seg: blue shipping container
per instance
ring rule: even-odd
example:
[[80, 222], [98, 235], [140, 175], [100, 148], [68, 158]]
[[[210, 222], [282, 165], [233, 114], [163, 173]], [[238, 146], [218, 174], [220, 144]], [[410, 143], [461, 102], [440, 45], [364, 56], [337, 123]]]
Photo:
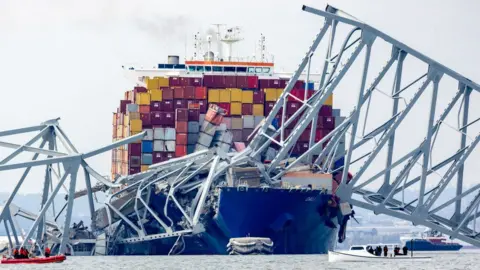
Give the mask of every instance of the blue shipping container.
[[153, 141], [142, 141], [142, 152], [145, 153], [152, 153], [153, 151]]
[[142, 165], [151, 165], [153, 161], [153, 157], [152, 154], [142, 154]]
[[307, 85], [307, 89], [310, 90], [314, 90], [314, 82], [309, 82]]

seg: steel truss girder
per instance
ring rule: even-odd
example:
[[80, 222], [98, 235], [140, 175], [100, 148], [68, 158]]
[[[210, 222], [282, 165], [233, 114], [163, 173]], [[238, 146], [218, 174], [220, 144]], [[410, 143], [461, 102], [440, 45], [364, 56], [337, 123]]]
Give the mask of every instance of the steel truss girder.
[[[124, 144], [143, 138], [144, 132], [101, 148], [83, 154], [79, 153], [58, 123], [59, 118], [46, 121], [40, 125], [24, 128], [5, 131], [0, 131], [0, 136], [11, 136], [38, 131], [36, 135], [26, 143], [22, 145], [0, 141], [0, 147], [14, 149], [11, 153], [0, 162], [0, 172], [16, 169], [25, 169], [23, 173], [9, 197], [3, 204], [0, 214], [0, 220], [9, 232], [9, 249], [14, 247], [10, 234], [10, 230], [16, 245], [25, 246], [35, 233], [35, 241], [41, 253], [46, 240], [45, 236], [60, 244], [59, 253], [65, 253], [67, 245], [71, 246], [69, 235], [70, 226], [75, 195], [76, 179], [79, 168], [84, 168], [90, 212], [93, 216], [94, 210], [92, 188], [90, 180], [90, 175], [109, 187], [119, 187], [121, 184], [114, 184], [103, 177], [89, 166], [85, 159], [105, 152]], [[37, 215], [19, 208], [12, 203], [32, 168], [45, 165], [45, 176], [43, 184], [40, 209]], [[50, 208], [55, 213], [54, 200], [60, 189], [65, 183], [69, 183], [66, 199], [67, 201], [62, 211], [65, 210], [63, 227], [57, 224], [57, 219], [60, 213], [52, 220], [47, 217]], [[23, 232], [14, 222], [14, 217], [20, 217], [25, 218], [33, 222], [26, 235], [22, 234], [23, 242], [18, 241], [18, 234]], [[32, 161], [13, 163], [14, 159], [24, 152], [34, 152]], [[64, 173], [56, 172], [53, 168], [53, 164], [64, 166]], [[58, 140], [69, 153], [64, 153], [57, 150]], [[57, 238], [47, 228], [59, 230], [61, 238]], [[58, 177], [59, 182], [53, 185], [52, 173]], [[41, 138], [39, 147], [31, 146]], [[48, 150], [43, 148], [48, 142]], [[49, 188], [53, 188], [52, 193], [49, 192]], [[45, 158], [39, 159], [40, 155]]]
[[[469, 108], [476, 106], [471, 102], [478, 102], [479, 85], [463, 76], [376, 29], [351, 17], [340, 16], [336, 8], [329, 6], [324, 11], [304, 6], [304, 11], [323, 17], [326, 21], [271, 112], [248, 148], [233, 159], [247, 155], [257, 160], [272, 142], [280, 146], [278, 153], [266, 172], [274, 182], [280, 180], [283, 174], [295, 166], [304, 163], [310, 164], [312, 155], [319, 155], [315, 163], [320, 164], [323, 172], [331, 172], [331, 163], [340, 156], [336, 149], [342, 137], [348, 133], [349, 138], [345, 145], [346, 151], [343, 155], [345, 164], [333, 172], [341, 172], [342, 180], [336, 194], [355, 205], [381, 213], [404, 219], [436, 229], [444, 233], [475, 245], [480, 245], [479, 235], [469, 227], [469, 223], [477, 218], [476, 210], [480, 204], [480, 194], [473, 198], [466, 208], [462, 208], [462, 200], [479, 191], [477, 186], [464, 190], [463, 178], [467, 160], [476, 149], [480, 137], [480, 133], [467, 135], [473, 125], [479, 122], [479, 117], [469, 117]], [[365, 48], [365, 58], [357, 95], [348, 94], [356, 97], [355, 106], [346, 120], [335, 128], [330, 134], [314, 144], [312, 131], [309, 140], [310, 149], [302, 154], [285, 168], [279, 166], [280, 162], [289, 157], [291, 148], [308, 125], [316, 119], [315, 115], [324, 103], [327, 96], [338, 91], [337, 86], [341, 81], [348, 80], [347, 71], [357, 62], [357, 56]], [[299, 75], [306, 71], [308, 75], [312, 60], [317, 53], [316, 49], [330, 30], [330, 39], [327, 44], [326, 58], [321, 59], [324, 64], [321, 82], [313, 95], [300, 103], [300, 108], [286, 120], [285, 113], [285, 101], [288, 96]], [[358, 141], [355, 134], [361, 122], [359, 117], [361, 112], [365, 113], [364, 130], [367, 120], [370, 106], [378, 106], [370, 100], [380, 83], [386, 80], [384, 76], [396, 61], [396, 66], [391, 94], [392, 104], [391, 119], [378, 126]], [[403, 157], [397, 158], [394, 154], [400, 139], [396, 134], [413, 110], [418, 107], [419, 100], [427, 95], [427, 89], [431, 90], [430, 105], [425, 115], [428, 120], [425, 125], [427, 131], [422, 142], [408, 151]], [[461, 120], [455, 131], [460, 133], [461, 141], [456, 151], [433, 166], [435, 141], [443, 126], [450, 126], [444, 123], [462, 97], [463, 112], [458, 116]], [[373, 42], [379, 40], [387, 43], [393, 49], [391, 58], [367, 88], [367, 72], [374, 68], [369, 59], [376, 51]], [[402, 87], [402, 82], [409, 63], [404, 61], [408, 57], [428, 67], [425, 73]], [[442, 87], [445, 77], [458, 83], [458, 90], [450, 103], [442, 108], [438, 105], [437, 98], [445, 95], [447, 90]], [[334, 53], [335, 57], [331, 58], [334, 38], [338, 40], [339, 36], [336, 29], [341, 25], [352, 27], [352, 31], [348, 33], [338, 53]], [[399, 201], [393, 197], [419, 184], [418, 198], [407, 204]], [[456, 175], [456, 192], [455, 197], [438, 206], [437, 201]], [[365, 177], [367, 169], [378, 163], [380, 152], [386, 150], [386, 159], [378, 173], [371, 177]], [[268, 132], [274, 117], [281, 111], [282, 125], [274, 132]], [[364, 159], [364, 164], [356, 169], [352, 179], [346, 180], [353, 163]], [[455, 210], [453, 217], [441, 217], [440, 211], [454, 204]], [[350, 50], [350, 57], [346, 58], [342, 67], [338, 69], [339, 61], [330, 67], [332, 60], [340, 60], [345, 50]], [[298, 123], [288, 137], [283, 136], [284, 128], [297, 118]], [[399, 99], [404, 99], [415, 85], [418, 87], [409, 101], [400, 109]], [[430, 185], [433, 172], [441, 178], [435, 186], [427, 191], [427, 185]], [[419, 177], [409, 177], [417, 165], [421, 168]], [[366, 142], [375, 140], [375, 146], [365, 152]], [[355, 31], [360, 32], [360, 37], [351, 43], [350, 39]], [[398, 173], [393, 174], [393, 169], [403, 164], [403, 169]], [[449, 164], [445, 174], [440, 175], [439, 170]], [[364, 201], [355, 199], [356, 194], [363, 196]], [[444, 110], [437, 118], [437, 110]], [[363, 151], [361, 158], [353, 158]], [[372, 186], [381, 186], [371, 191]], [[278, 135], [281, 141], [275, 141]], [[355, 43], [355, 48], [349, 49]], [[478, 99], [473, 98], [474, 93]]]

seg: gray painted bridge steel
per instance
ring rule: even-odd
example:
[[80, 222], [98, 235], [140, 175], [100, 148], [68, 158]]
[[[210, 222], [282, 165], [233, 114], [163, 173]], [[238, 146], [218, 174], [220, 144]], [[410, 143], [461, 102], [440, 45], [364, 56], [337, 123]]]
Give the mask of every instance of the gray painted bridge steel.
[[[281, 180], [282, 175], [297, 165], [313, 165], [322, 172], [337, 174], [339, 185], [336, 195], [356, 206], [429, 227], [480, 247], [479, 235], [475, 229], [480, 196], [480, 183], [467, 188], [464, 178], [479, 163], [474, 159], [480, 138], [479, 115], [474, 115], [479, 92], [479, 85], [376, 29], [330, 6], [324, 11], [304, 6], [302, 10], [324, 18], [323, 25], [271, 112], [257, 129], [249, 146], [241, 153], [225, 153], [218, 149], [205, 150], [150, 166], [149, 171], [119, 178], [112, 184], [92, 169], [84, 159], [141, 138], [141, 134], [123, 140], [106, 147], [80, 155], [55, 121], [20, 130], [0, 132], [0, 137], [30, 131], [42, 132], [23, 146], [0, 142], [0, 146], [14, 148], [14, 152], [0, 163], [0, 171], [18, 168], [27, 168], [25, 173], [7, 202], [11, 202], [31, 166], [47, 166], [41, 212], [27, 236], [31, 238], [36, 230], [38, 239], [45, 227], [45, 214], [60, 186], [70, 176], [69, 200], [67, 205], [64, 235], [68, 234], [77, 171], [81, 166], [86, 174], [87, 190], [93, 218], [93, 208], [90, 175], [110, 189], [105, 205], [106, 216], [110, 243], [122, 243], [148, 241], [168, 237], [178, 237], [177, 242], [186, 234], [195, 234], [203, 230], [200, 218], [205, 207], [212, 201], [207, 199], [216, 185], [222, 184], [222, 179], [229, 168], [247, 163], [258, 168], [264, 179], [264, 189]], [[351, 112], [335, 125], [335, 129], [319, 141], [315, 143], [315, 129], [310, 130], [309, 149], [296, 159], [288, 163], [283, 162], [290, 157], [291, 151], [310, 124], [315, 127], [320, 120], [317, 116], [328, 97], [334, 92], [339, 97], [346, 88], [349, 92], [345, 96], [351, 104]], [[302, 100], [290, 94], [294, 84], [304, 72], [309, 76], [312, 62], [319, 59], [324, 68], [313, 95]], [[182, 230], [175, 230], [166, 207], [162, 213], [157, 213], [149, 206], [151, 190], [167, 192], [166, 200], [174, 203], [183, 216]], [[62, 163], [66, 171], [50, 196], [47, 188], [51, 183], [51, 169], [54, 163]], [[34, 161], [16, 164], [6, 163], [22, 150], [35, 153]], [[143, 226], [146, 218], [152, 218], [164, 229], [164, 233], [148, 234]], [[136, 235], [122, 240], [116, 233], [120, 219], [124, 226], [129, 226]], [[263, 164], [259, 159], [273, 145], [279, 150], [271, 164]], [[302, 104], [295, 113], [287, 117], [286, 101], [290, 96]], [[450, 138], [456, 138], [460, 142], [438, 143], [446, 129], [454, 133]], [[6, 224], [13, 224], [8, 208], [4, 206], [0, 218]], [[52, 138], [58, 138], [70, 152], [62, 153], [57, 151]], [[197, 193], [193, 200], [181, 200], [180, 196], [193, 191]], [[405, 202], [405, 191], [414, 190], [415, 198]], [[271, 125], [277, 115], [281, 115], [280, 127], [276, 129]], [[32, 142], [41, 138], [45, 141], [40, 148], [31, 147]], [[448, 123], [452, 115], [458, 118], [457, 128]], [[342, 157], [345, 161], [341, 168], [332, 165]], [[455, 195], [448, 197], [448, 187], [454, 185]], [[35, 161], [39, 154], [48, 156], [44, 161]], [[382, 66], [374, 59], [383, 53]], [[386, 84], [392, 88], [390, 93], [381, 90]], [[326, 49], [325, 54], [317, 53], [322, 44]], [[69, 239], [61, 239], [63, 251]], [[294, 126], [287, 136], [285, 128]], [[451, 82], [453, 86], [444, 86], [443, 81]], [[120, 184], [127, 184], [126, 188], [118, 190]], [[447, 105], [441, 103], [446, 99], [452, 99]], [[415, 134], [425, 137], [416, 141]], [[49, 150], [42, 148], [49, 141]], [[372, 71], [379, 74], [369, 76]], [[379, 96], [386, 100], [377, 101]], [[408, 132], [402, 132], [406, 125]], [[362, 160], [364, 165], [356, 166]]]
[[[84, 153], [79, 153], [60, 126], [57, 119], [45, 121], [41, 125], [6, 131], [0, 131], [0, 138], [7, 136], [36, 132], [34, 137], [22, 145], [0, 141], [0, 148], [4, 154], [6, 149], [15, 149], [0, 162], [0, 172], [9, 170], [24, 169], [24, 172], [7, 200], [3, 203], [0, 214], [0, 220], [4, 225], [7, 233], [10, 246], [18, 246], [31, 245], [27, 242], [33, 238], [43, 251], [43, 245], [48, 239], [60, 243], [60, 253], [65, 253], [67, 245], [71, 245], [69, 235], [78, 169], [84, 170], [89, 205], [92, 216], [94, 211], [94, 203], [90, 176], [94, 177], [99, 182], [109, 187], [119, 187], [119, 184], [114, 184], [103, 177], [89, 166], [86, 159], [110, 150], [119, 146], [143, 138], [144, 132], [105, 147]], [[34, 214], [19, 208], [12, 203], [33, 167], [45, 167], [45, 174], [41, 201], [38, 214]], [[56, 209], [60, 212], [55, 212], [54, 200], [62, 186], [67, 190], [67, 197], [65, 205]], [[23, 235], [16, 219], [18, 216], [33, 221], [27, 234]], [[32, 161], [15, 163], [14, 159], [24, 152], [33, 153]], [[64, 210], [63, 224], [57, 224], [57, 219]], [[60, 230], [60, 238], [55, 235], [47, 228]], [[68, 153], [58, 151], [59, 142]], [[47, 217], [53, 212], [54, 220]], [[39, 143], [39, 147], [32, 147], [35, 143]], [[43, 148], [48, 144], [48, 149]], [[18, 240], [20, 235], [23, 240]], [[56, 175], [56, 185], [54, 180]]]

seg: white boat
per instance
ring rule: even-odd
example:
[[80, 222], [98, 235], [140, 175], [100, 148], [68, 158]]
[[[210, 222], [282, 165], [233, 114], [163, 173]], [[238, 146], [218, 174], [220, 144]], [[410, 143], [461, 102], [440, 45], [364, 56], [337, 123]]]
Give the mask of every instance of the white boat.
[[[382, 262], [395, 260], [410, 261], [430, 261], [432, 257], [422, 257], [407, 255], [399, 255], [395, 256], [390, 252], [387, 256], [383, 256], [383, 251], [381, 256], [377, 256], [367, 251], [371, 245], [356, 245], [350, 247], [350, 250], [346, 251], [328, 251], [328, 262], [371, 262], [373, 261], [378, 262]], [[393, 246], [389, 247], [389, 251], [393, 251]], [[382, 247], [385, 245], [381, 245]]]

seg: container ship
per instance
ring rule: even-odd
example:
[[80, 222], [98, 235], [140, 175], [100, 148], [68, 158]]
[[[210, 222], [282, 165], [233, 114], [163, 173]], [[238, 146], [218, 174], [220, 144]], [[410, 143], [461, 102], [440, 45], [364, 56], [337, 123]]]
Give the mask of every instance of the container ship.
[[[195, 35], [195, 52], [193, 57], [180, 64], [179, 56], [168, 56], [168, 62], [159, 64], [152, 69], [139, 69], [135, 67], [123, 67], [127, 72], [134, 75], [138, 84], [126, 92], [113, 116], [113, 141], [146, 131], [143, 140], [115, 149], [112, 156], [112, 179], [146, 173], [156, 166], [170, 160], [215, 147], [227, 152], [238, 152], [245, 148], [254, 130], [270, 112], [292, 75], [275, 73], [273, 60], [268, 60], [265, 51], [265, 36], [260, 36], [260, 55], [257, 59], [243, 59], [232, 57], [232, 45], [242, 40], [239, 28], [228, 28], [223, 32], [218, 28], [216, 39], [218, 48], [226, 47], [227, 54], [223, 55], [223, 49], [212, 52], [212, 41], [216, 37]], [[247, 236], [269, 238], [273, 243], [273, 254], [324, 254], [338, 241], [343, 241], [347, 222], [351, 212], [351, 206], [342, 202], [335, 195], [338, 175], [316, 173], [310, 169], [289, 172], [283, 176], [280, 184], [273, 186], [267, 184], [258, 171], [247, 167], [240, 167], [229, 170], [215, 188], [208, 200], [209, 206], [202, 215], [201, 222], [204, 228], [201, 233], [195, 233], [184, 236], [179, 254], [227, 254], [226, 247], [230, 239]], [[107, 253], [113, 255], [158, 255], [171, 254], [172, 248], [178, 244], [178, 238], [151, 239], [143, 241], [122, 241], [136, 236], [120, 218], [109, 217], [110, 224], [115, 224]], [[168, 191], [157, 185], [157, 189], [151, 192], [148, 205], [163, 221], [168, 222], [178, 230], [185, 228], [185, 220], [177, 207], [168, 202]], [[342, 121], [339, 110], [333, 108], [333, 99], [331, 95], [318, 114], [315, 142], [319, 141]], [[295, 112], [300, 105], [300, 101], [310, 97], [316, 89], [316, 80], [297, 80], [287, 103], [287, 117]], [[290, 157], [294, 158], [309, 148], [310, 130], [306, 130], [292, 150]], [[151, 216], [147, 215], [142, 225], [149, 234], [166, 232]], [[188, 190], [179, 194], [178, 205], [186, 205], [196, 201], [196, 193]], [[108, 227], [106, 212], [96, 211], [96, 228]], [[261, 161], [267, 163], [275, 157], [275, 146], [271, 146]], [[277, 115], [272, 125], [277, 129], [281, 124], [281, 115]], [[122, 210], [125, 216], [133, 219], [134, 211]], [[342, 160], [337, 160], [335, 167], [343, 166]], [[117, 203], [127, 209], [124, 201]], [[292, 129], [286, 129], [287, 136]]]

